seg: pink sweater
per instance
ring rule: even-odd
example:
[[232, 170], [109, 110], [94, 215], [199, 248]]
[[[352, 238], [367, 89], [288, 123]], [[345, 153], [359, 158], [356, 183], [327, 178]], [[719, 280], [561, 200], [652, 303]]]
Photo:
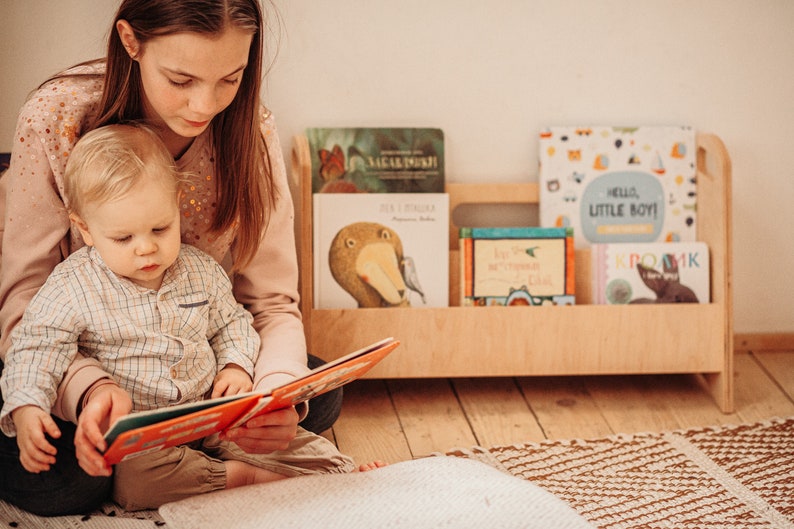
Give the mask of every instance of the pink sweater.
[[[98, 108], [102, 87], [103, 67], [85, 66], [81, 69], [101, 76], [59, 79], [34, 92], [22, 109], [17, 124], [9, 170], [0, 179], [0, 229], [2, 236], [0, 247], [0, 356], [5, 357], [10, 331], [19, 321], [28, 303], [57, 264], [84, 244], [77, 230], [71, 227], [62, 197], [64, 168], [71, 149]], [[298, 304], [298, 274], [293, 224], [294, 214], [282, 153], [272, 114], [263, 111], [262, 132], [267, 140], [278, 196], [264, 239], [252, 263], [232, 276], [235, 297], [253, 314], [255, 327], [261, 338], [260, 354], [255, 367], [254, 388], [266, 389], [307, 372], [306, 346]], [[177, 163], [178, 168], [188, 174], [192, 184], [182, 198], [182, 241], [208, 253], [228, 269], [230, 251], [234, 246], [234, 233], [230, 231], [219, 237], [212, 237], [207, 230], [214, 211], [216, 198], [211, 149], [208, 130], [197, 138]], [[59, 398], [53, 410], [56, 415], [75, 422], [77, 405], [83, 392], [105, 374], [94, 360], [81, 358], [72, 365], [59, 389]]]

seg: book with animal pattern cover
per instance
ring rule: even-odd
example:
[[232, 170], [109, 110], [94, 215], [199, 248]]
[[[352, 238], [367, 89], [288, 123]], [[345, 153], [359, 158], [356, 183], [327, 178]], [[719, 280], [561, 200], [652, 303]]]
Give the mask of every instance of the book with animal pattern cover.
[[631, 243], [594, 244], [591, 248], [592, 294], [594, 304], [699, 303], [710, 303], [710, 267], [709, 250], [706, 242], [689, 242]]
[[575, 301], [574, 249], [573, 230], [569, 228], [510, 227], [506, 228], [460, 228], [461, 306], [574, 305]]
[[445, 189], [444, 162], [444, 136], [442, 130], [437, 128], [308, 128], [306, 132], [311, 157], [312, 177], [312, 192], [317, 193], [443, 193]]
[[449, 197], [443, 193], [314, 193], [313, 198], [313, 296], [315, 309], [375, 308], [380, 307], [447, 307], [449, 302]]
[[696, 241], [696, 146], [694, 129], [686, 126], [613, 127], [607, 126], [578, 127], [549, 127], [540, 134], [539, 171], [540, 190], [539, 207], [541, 226], [574, 227], [577, 250], [597, 243]]
[[315, 368], [302, 377], [275, 388], [268, 393], [250, 392], [157, 409], [128, 414], [115, 421], [104, 436], [108, 447], [102, 454], [107, 464], [113, 464], [147, 453], [157, 451], [170, 446], [181, 445], [242, 424], [254, 417], [267, 412], [292, 406], [346, 384], [364, 375], [394, 350], [401, 342], [393, 338], [386, 338]]

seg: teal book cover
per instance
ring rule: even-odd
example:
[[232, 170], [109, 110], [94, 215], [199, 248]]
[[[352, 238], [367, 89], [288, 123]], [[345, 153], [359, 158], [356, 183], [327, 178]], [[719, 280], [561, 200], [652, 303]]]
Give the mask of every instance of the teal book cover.
[[445, 193], [444, 152], [444, 132], [437, 128], [308, 128], [306, 132], [311, 157], [313, 193]]

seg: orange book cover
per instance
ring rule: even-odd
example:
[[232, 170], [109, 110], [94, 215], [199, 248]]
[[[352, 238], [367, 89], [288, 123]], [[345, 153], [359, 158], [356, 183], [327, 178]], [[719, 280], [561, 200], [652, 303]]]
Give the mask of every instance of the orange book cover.
[[461, 239], [459, 244], [461, 255], [462, 272], [461, 276], [463, 280], [463, 286], [461, 294], [461, 305], [465, 305], [465, 299], [473, 296], [472, 275], [472, 269], [473, 263], [471, 259], [473, 242], [471, 238], [466, 237]]
[[182, 444], [237, 426], [260, 414], [294, 405], [341, 386], [361, 377], [397, 347], [400, 342], [392, 338], [387, 338], [321, 366], [302, 377], [274, 389], [268, 394], [251, 392], [129, 414], [117, 420], [104, 436], [108, 446], [103, 455], [108, 464], [115, 464], [123, 460], [171, 446]]

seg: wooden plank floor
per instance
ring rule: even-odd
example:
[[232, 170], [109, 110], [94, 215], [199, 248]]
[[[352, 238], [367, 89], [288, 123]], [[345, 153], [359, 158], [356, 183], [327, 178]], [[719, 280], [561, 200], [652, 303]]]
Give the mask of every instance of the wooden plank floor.
[[486, 447], [547, 439], [592, 438], [618, 433], [649, 432], [723, 424], [734, 424], [794, 415], [794, 356], [793, 352], [736, 353], [735, 413], [723, 414], [693, 376], [681, 375], [451, 379], [359, 380], [346, 386], [343, 412], [334, 427], [325, 434], [359, 463], [379, 459], [392, 463], [477, 445]]

